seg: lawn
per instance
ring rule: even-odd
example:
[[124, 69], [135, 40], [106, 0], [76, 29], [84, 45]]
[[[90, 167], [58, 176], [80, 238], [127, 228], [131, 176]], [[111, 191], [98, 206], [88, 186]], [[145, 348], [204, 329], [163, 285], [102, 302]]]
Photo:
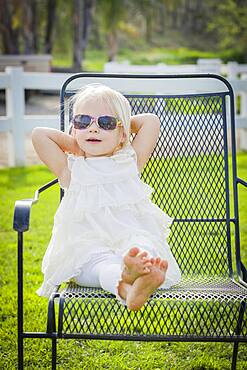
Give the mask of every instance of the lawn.
[[[220, 369], [230, 369], [233, 344], [229, 343], [180, 343], [170, 342], [156, 343], [73, 340], [58, 340], [58, 369], [153, 369], [195, 369], [199, 370]], [[0, 310], [1, 314], [0, 343], [1, 348], [0, 357], [0, 368], [9, 369], [17, 369], [17, 249], [16, 244], [17, 234], [12, 229], [14, 202], [18, 199], [32, 198], [36, 189], [55, 177], [45, 166], [36, 165], [29, 167], [21, 167], [0, 170], [1, 204], [0, 235], [1, 239], [0, 248], [0, 277], [1, 291]], [[47, 245], [51, 235], [53, 216], [59, 203], [59, 196], [58, 184], [40, 195], [40, 202], [32, 210], [30, 230], [24, 234], [24, 298], [25, 302], [24, 311], [24, 331], [46, 331], [47, 299], [37, 296], [35, 292], [42, 283], [41, 262]], [[23, 366], [27, 369], [51, 369], [51, 341], [47, 339], [25, 339], [24, 355], [25, 361]], [[240, 206], [241, 238], [243, 262], [247, 265], [247, 191], [240, 185], [239, 190]], [[247, 153], [240, 152], [237, 159], [238, 173], [239, 178], [247, 179]], [[238, 358], [238, 369], [247, 369], [247, 356], [246, 345], [240, 343]]]
[[[170, 48], [153, 47], [149, 47], [145, 45], [145, 47], [134, 50], [127, 48], [121, 48], [116, 56], [115, 61], [120, 63], [127, 60], [130, 64], [137, 65], [154, 65], [158, 63], [171, 64], [195, 64], [198, 58], [220, 58], [224, 62], [231, 60], [235, 60], [234, 55], [232, 50], [227, 50], [223, 52], [212, 52], [190, 49], [182, 47], [174, 49]], [[104, 64], [108, 62], [106, 50], [92, 49], [88, 49], [85, 54], [85, 58], [82, 63], [84, 71], [90, 72], [88, 71], [102, 72], [104, 68]], [[61, 52], [63, 53], [53, 52], [52, 67], [70, 67], [72, 63], [72, 54], [69, 50], [67, 53]]]

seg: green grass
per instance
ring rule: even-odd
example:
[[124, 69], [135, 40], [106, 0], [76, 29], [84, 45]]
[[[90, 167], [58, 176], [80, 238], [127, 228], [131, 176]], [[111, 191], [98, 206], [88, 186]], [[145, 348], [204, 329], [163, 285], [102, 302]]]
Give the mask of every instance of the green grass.
[[[122, 62], [128, 60], [130, 64], [139, 65], [154, 65], [159, 63], [170, 64], [195, 64], [198, 58], [220, 58], [223, 62], [227, 62], [229, 60], [235, 60], [234, 55], [234, 50], [228, 50], [219, 52], [211, 51], [203, 51], [195, 49], [191, 49], [182, 47], [178, 48], [162, 48], [145, 46], [137, 49], [125, 48], [121, 48], [118, 52], [115, 58], [117, 62]], [[88, 49], [85, 54], [85, 58], [83, 61], [83, 70], [88, 71], [102, 72], [104, 68], [104, 65], [107, 61], [107, 54], [105, 49], [100, 50], [96, 49]], [[55, 67], [70, 67], [72, 63], [72, 55], [70, 52], [64, 53], [54, 51], [52, 65]]]
[[[229, 343], [151, 343], [114, 341], [64, 340], [58, 340], [58, 369], [174, 369], [187, 369], [205, 370], [214, 369], [230, 369], [233, 344]], [[17, 249], [16, 244], [17, 234], [12, 229], [14, 202], [18, 199], [32, 198], [36, 189], [55, 177], [45, 166], [32, 166], [0, 170], [1, 211], [0, 226], [0, 285], [1, 289], [0, 312], [0, 347], [0, 368], [9, 369], [17, 369]], [[41, 262], [51, 235], [53, 216], [59, 203], [59, 197], [58, 184], [41, 194], [39, 203], [35, 205], [32, 210], [30, 230], [24, 234], [24, 298], [25, 302], [24, 311], [24, 331], [46, 331], [47, 299], [37, 296], [35, 292], [42, 283]], [[47, 339], [24, 339], [25, 369], [51, 369], [51, 341]], [[242, 255], [243, 262], [247, 265], [247, 213], [246, 190], [241, 185], [239, 189]], [[238, 167], [238, 176], [247, 180], [247, 153], [238, 153], [237, 163]], [[247, 369], [247, 360], [246, 345], [240, 343], [238, 358], [238, 369]]]

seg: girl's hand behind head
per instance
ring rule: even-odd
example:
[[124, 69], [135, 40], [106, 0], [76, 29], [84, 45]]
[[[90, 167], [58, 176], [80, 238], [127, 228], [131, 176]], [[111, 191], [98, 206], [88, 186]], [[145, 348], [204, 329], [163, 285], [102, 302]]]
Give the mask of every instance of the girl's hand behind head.
[[68, 137], [69, 144], [68, 145], [68, 152], [73, 154], [77, 156], [85, 156], [85, 152], [79, 146], [75, 136], [75, 129], [72, 127], [70, 127]]
[[71, 150], [72, 154], [76, 155], [77, 156], [85, 156], [85, 152], [82, 150], [78, 144], [77, 140], [73, 137], [71, 137], [72, 142], [72, 146]]

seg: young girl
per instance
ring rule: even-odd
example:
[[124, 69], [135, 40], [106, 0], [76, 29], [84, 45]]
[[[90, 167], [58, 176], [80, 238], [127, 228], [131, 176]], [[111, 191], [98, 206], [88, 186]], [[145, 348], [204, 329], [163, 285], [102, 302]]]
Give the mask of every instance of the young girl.
[[[170, 250], [167, 240], [173, 220], [149, 199], [153, 189], [140, 179], [140, 174], [156, 145], [160, 130], [160, 121], [155, 114], [141, 114], [131, 117], [131, 110], [128, 100], [120, 93], [106, 86], [99, 84], [90, 84], [80, 90], [73, 98], [73, 115], [70, 135], [55, 129], [36, 127], [31, 134], [34, 147], [40, 158], [58, 178], [60, 185], [66, 192], [55, 214], [51, 239], [42, 262], [42, 271], [44, 275], [44, 282], [37, 291], [37, 295], [49, 297], [55, 286], [72, 279], [79, 285], [90, 287], [100, 287], [116, 295], [120, 302], [132, 310], [139, 310], [158, 287], [168, 288], [177, 283], [181, 276], [180, 270]], [[129, 138], [132, 132], [137, 134], [131, 144]]]

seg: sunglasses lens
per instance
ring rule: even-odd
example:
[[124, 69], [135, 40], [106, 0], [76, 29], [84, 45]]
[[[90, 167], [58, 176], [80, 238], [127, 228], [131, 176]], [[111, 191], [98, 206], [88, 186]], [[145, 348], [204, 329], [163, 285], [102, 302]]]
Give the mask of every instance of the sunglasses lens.
[[91, 121], [91, 117], [88, 115], [76, 115], [73, 119], [73, 124], [76, 130], [77, 129], [84, 129], [89, 125]]
[[112, 130], [116, 128], [117, 122], [116, 118], [115, 117], [107, 116], [102, 116], [98, 118], [98, 123], [101, 128], [107, 130]]
[[[73, 125], [75, 129], [84, 129], [88, 127], [90, 125], [92, 118], [91, 116], [82, 114], [77, 114], [79, 115], [74, 116], [72, 120]], [[98, 123], [99, 127], [105, 130], [113, 130], [116, 128], [117, 124], [117, 120], [115, 117], [111, 116], [101, 116], [99, 117], [98, 118]]]

